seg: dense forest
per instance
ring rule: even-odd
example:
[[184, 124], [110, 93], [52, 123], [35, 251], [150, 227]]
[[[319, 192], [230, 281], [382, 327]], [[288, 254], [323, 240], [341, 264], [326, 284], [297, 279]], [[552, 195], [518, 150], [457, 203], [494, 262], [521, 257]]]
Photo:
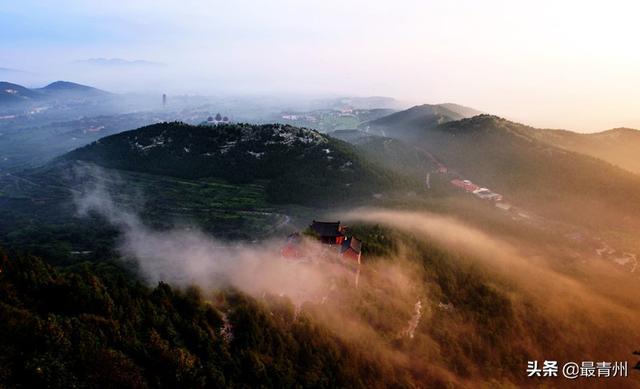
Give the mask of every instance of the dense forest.
[[[11, 387], [423, 387], [466, 387], [483, 383], [495, 387], [532, 383], [523, 374], [523, 361], [552, 355], [557, 359], [596, 358], [629, 355], [636, 339], [623, 319], [604, 324], [573, 303], [573, 293], [555, 300], [553, 307], [565, 307], [561, 313], [540, 303], [546, 297], [533, 295], [461, 251], [446, 249], [417, 235], [412, 237], [396, 230], [369, 225], [354, 225], [350, 230], [365, 241], [367, 260], [358, 289], [340, 283], [326, 303], [311, 299], [296, 305], [289, 297], [270, 294], [251, 295], [233, 287], [202, 289], [196, 286], [177, 288], [162, 282], [151, 286], [140, 281], [135, 268], [118, 261], [80, 261], [55, 268], [39, 258], [14, 252], [2, 252], [0, 270], [0, 385]], [[423, 310], [409, 336], [414, 308], [417, 298]], [[633, 381], [614, 380], [622, 386], [633, 386]], [[618, 317], [613, 308], [608, 317]]]
[[[178, 291], [163, 282], [152, 289], [143, 285], [114, 265], [79, 264], [59, 272], [36, 257], [2, 254], [0, 281], [0, 360], [0, 382], [1, 386], [68, 388], [75, 387], [292, 387], [301, 384], [308, 387], [367, 387], [389, 383], [401, 383], [405, 380], [399, 372], [363, 352], [358, 351], [303, 316], [293, 320], [294, 306], [285, 299], [273, 297], [268, 304], [233, 291], [219, 292], [216, 307], [196, 287]], [[233, 328], [233, 338], [226, 337], [220, 332], [226, 319]], [[224, 320], [219, 310], [222, 306], [229, 314]]]

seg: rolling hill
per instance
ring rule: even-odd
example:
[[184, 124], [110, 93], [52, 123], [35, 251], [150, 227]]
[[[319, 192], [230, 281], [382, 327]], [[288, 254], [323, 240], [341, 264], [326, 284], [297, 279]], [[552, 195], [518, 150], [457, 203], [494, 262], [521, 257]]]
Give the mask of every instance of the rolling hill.
[[390, 172], [367, 161], [353, 146], [311, 130], [283, 125], [263, 125], [233, 124], [214, 126], [192, 126], [181, 123], [162, 123], [107, 137], [63, 156], [62, 160], [79, 160], [94, 163], [103, 167], [192, 179], [211, 177], [221, 178], [237, 184], [265, 180], [270, 200], [277, 203], [291, 203], [324, 204], [357, 196], [369, 196], [374, 192], [388, 188], [399, 181]]
[[430, 152], [457, 174], [494, 190], [523, 205], [554, 218], [599, 227], [607, 226], [612, 228], [627, 223], [634, 224], [632, 216], [640, 216], [640, 177], [596, 158], [553, 145], [540, 139], [540, 130], [491, 115], [483, 115], [437, 124], [416, 119], [416, 108], [391, 115], [381, 121], [386, 124], [381, 129], [390, 136], [411, 142]]
[[[117, 201], [127, 207], [140, 209], [141, 216], [151, 224], [164, 228], [178, 220], [196, 224], [215, 236], [233, 239], [254, 239], [272, 234], [290, 222], [295, 223], [298, 217], [305, 221], [326, 209], [346, 206], [352, 202], [372, 199], [373, 194], [413, 189], [419, 185], [405, 172], [397, 172], [368, 160], [366, 152], [346, 143], [311, 130], [281, 125], [257, 125], [235, 124], [212, 126], [192, 126], [180, 123], [161, 123], [106, 137], [62, 156], [44, 166], [0, 177], [0, 243], [8, 247], [26, 247], [55, 261], [68, 261], [70, 252], [87, 250], [100, 241], [103, 248], [112, 244], [113, 232], [99, 220], [79, 221], [75, 215], [73, 194], [82, 192], [91, 183], [102, 182]], [[67, 240], [72, 235], [73, 245], [61, 247], [59, 242]], [[141, 205], [139, 195], [146, 199]]]
[[603, 160], [635, 173], [640, 173], [640, 131], [628, 128], [618, 128], [600, 132], [586, 134], [560, 130], [540, 130], [533, 133], [538, 139], [547, 143], [569, 150], [589, 155]]
[[7, 82], [0, 82], [0, 103], [7, 104], [18, 103], [34, 99], [41, 97], [41, 96], [38, 92], [24, 87], [20, 85]]
[[110, 93], [96, 88], [67, 81], [56, 81], [42, 88], [36, 89], [38, 91], [50, 97], [56, 97], [56, 98], [68, 96], [83, 96], [87, 97], [92, 96], [96, 97], [103, 96], [108, 96]]
[[0, 82], [0, 103], [7, 105], [13, 104], [44, 101], [62, 99], [86, 99], [105, 98], [111, 96], [110, 93], [96, 88], [66, 81], [57, 81], [40, 88], [29, 89], [23, 86], [7, 82]]
[[362, 125], [361, 128], [370, 133], [393, 137], [402, 137], [406, 136], [416, 129], [431, 128], [446, 122], [462, 119], [468, 116], [460, 112], [456, 107], [462, 107], [449, 104], [437, 105], [424, 104], [424, 105], [415, 106], [406, 110], [394, 113], [368, 122]]

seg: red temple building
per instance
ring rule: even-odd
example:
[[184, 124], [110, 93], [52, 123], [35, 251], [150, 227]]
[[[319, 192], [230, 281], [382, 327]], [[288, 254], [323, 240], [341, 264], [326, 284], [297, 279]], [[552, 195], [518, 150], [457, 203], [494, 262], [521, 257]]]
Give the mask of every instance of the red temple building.
[[311, 231], [316, 234], [321, 242], [325, 244], [332, 244], [341, 245], [345, 239], [345, 234], [344, 236], [345, 229], [340, 223], [340, 221], [336, 222], [319, 222], [314, 220], [310, 227]]

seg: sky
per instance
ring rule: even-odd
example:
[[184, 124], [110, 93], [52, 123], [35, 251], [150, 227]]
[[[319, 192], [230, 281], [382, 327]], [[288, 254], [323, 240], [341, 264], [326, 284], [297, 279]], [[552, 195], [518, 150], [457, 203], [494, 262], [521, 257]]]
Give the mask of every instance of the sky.
[[[0, 0], [0, 67], [19, 71], [0, 71], [0, 79], [38, 86], [59, 79], [85, 83], [116, 92], [153, 92], [213, 94], [261, 94], [389, 96], [412, 103], [457, 103], [539, 127], [591, 131], [623, 126], [640, 127], [640, 22], [640, 2], [630, 1], [428, 0], [225, 0], [112, 0], [99, 2], [75, 0]], [[155, 64], [121, 64], [111, 66], [80, 61], [95, 58], [151, 61]]]

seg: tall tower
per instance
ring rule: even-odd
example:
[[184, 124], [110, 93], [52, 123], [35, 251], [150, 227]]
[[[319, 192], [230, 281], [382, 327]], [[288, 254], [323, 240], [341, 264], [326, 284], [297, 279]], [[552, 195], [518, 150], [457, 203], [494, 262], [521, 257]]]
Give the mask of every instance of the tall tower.
[[163, 107], [165, 107], [167, 102], [167, 98], [166, 94], [163, 94], [162, 97], [162, 101]]

